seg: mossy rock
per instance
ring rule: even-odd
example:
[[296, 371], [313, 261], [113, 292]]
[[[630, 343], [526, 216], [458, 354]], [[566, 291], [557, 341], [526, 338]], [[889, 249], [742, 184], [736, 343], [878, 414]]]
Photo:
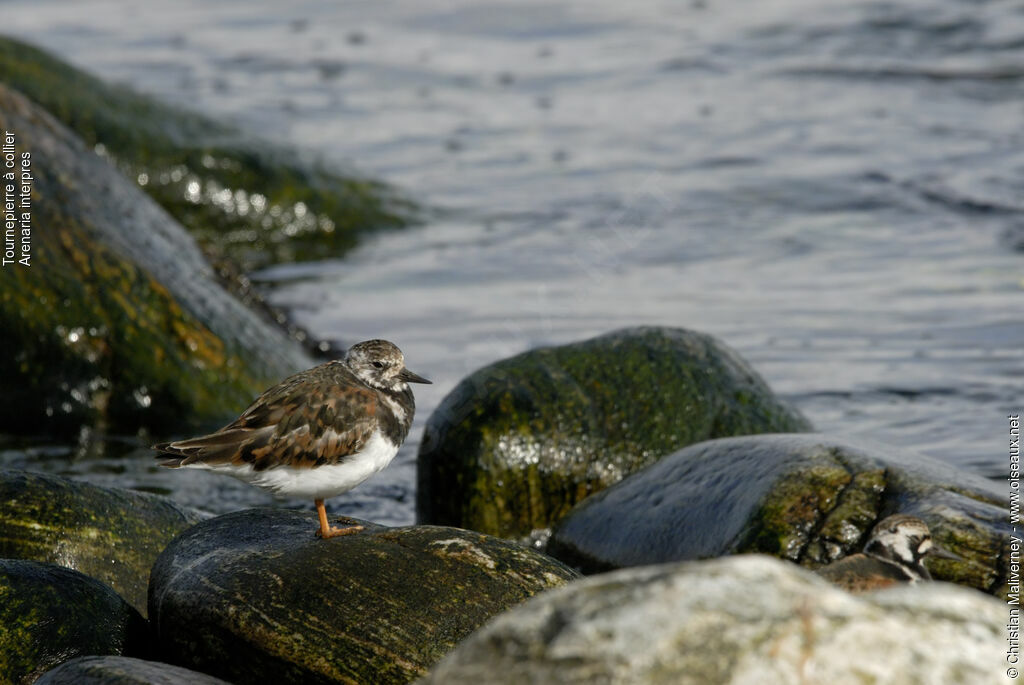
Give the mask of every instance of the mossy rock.
[[939, 461], [906, 450], [813, 434], [750, 436], [710, 441], [685, 448], [579, 504], [553, 529], [547, 552], [588, 573], [630, 566], [757, 552], [777, 556], [813, 569], [862, 549], [868, 533], [880, 519], [897, 512], [919, 516], [929, 524], [937, 544], [961, 556], [962, 560], [926, 559], [935, 579], [963, 584], [1006, 598], [1011, 527], [1006, 516], [1008, 498], [992, 482]]
[[83, 655], [146, 654], [148, 630], [142, 617], [110, 588], [99, 581], [67, 568], [38, 562], [0, 558], [0, 683], [31, 683], [42, 674], [65, 661]]
[[875, 683], [879, 684], [998, 683], [1006, 681], [1005, 668], [1007, 606], [978, 592], [941, 583], [928, 583], [853, 596], [792, 564], [759, 555], [746, 555], [716, 560], [631, 568], [590, 577], [541, 595], [497, 617], [458, 646], [418, 685], [520, 685], [528, 683], [642, 683], [646, 685], [746, 685], [752, 683]]
[[417, 515], [420, 522], [464, 527], [506, 537], [524, 537], [546, 528], [566, 514], [574, 504], [681, 447], [710, 438], [756, 433], [810, 430], [809, 423], [797, 411], [778, 399], [753, 369], [732, 350], [711, 336], [681, 328], [628, 328], [582, 342], [533, 350], [488, 366], [465, 378], [442, 402], [429, 419], [418, 455]]
[[108, 84], [32, 46], [11, 38], [0, 38], [0, 80], [30, 97], [83, 139], [89, 148], [99, 151], [193, 233], [213, 257], [222, 256], [245, 271], [276, 263], [337, 257], [355, 245], [361, 233], [409, 224], [419, 214], [414, 205], [383, 183], [345, 175], [320, 163], [268, 142], [256, 140], [223, 123], [157, 101], [124, 87]]
[[160, 553], [173, 537], [201, 519], [201, 514], [181, 508], [170, 500], [154, 495], [100, 487], [49, 475], [0, 469], [0, 558], [22, 559], [49, 562], [80, 571], [109, 585], [142, 614], [146, 613], [150, 569]]
[[226, 292], [190, 236], [174, 220], [45, 111], [20, 94], [0, 84], [0, 128], [16, 132], [16, 149], [32, 153], [32, 225], [30, 266], [9, 265], [0, 270], [0, 391], [0, 432], [70, 434], [85, 426], [130, 434], [143, 426], [164, 433], [215, 424], [235, 415], [265, 388], [313, 362], [299, 345]]
[[110, 656], [89, 656], [72, 659], [49, 671], [36, 681], [36, 685], [230, 685], [226, 681], [187, 669], [163, 663], [130, 657]]
[[295, 511], [255, 509], [213, 518], [190, 529], [170, 544], [154, 566], [150, 589], [150, 615], [163, 661], [205, 672], [235, 683], [406, 683], [421, 675], [468, 634], [494, 615], [545, 589], [563, 584], [577, 575], [562, 564], [535, 551], [504, 540], [462, 530], [437, 527], [388, 528], [363, 522], [365, 531], [324, 541], [314, 535], [315, 517]]

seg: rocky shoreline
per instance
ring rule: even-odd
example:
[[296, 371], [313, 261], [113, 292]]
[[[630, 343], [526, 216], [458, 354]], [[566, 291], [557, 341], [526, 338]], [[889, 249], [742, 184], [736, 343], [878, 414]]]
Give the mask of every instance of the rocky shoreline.
[[[694, 330], [646, 327], [614, 331], [600, 337], [499, 361], [464, 378], [429, 419], [419, 455], [418, 525], [392, 528], [365, 521], [360, 533], [321, 541], [312, 512], [252, 508], [212, 518], [158, 496], [17, 470], [0, 470], [0, 681], [16, 683], [163, 683], [758, 682], [995, 682], [1001, 671], [1011, 557], [1006, 497], [981, 478], [910, 452], [813, 433], [809, 421], [775, 395], [753, 368], [723, 342]], [[0, 86], [0, 127], [13, 128], [36, 157], [34, 267], [2, 272], [3, 361], [3, 431], [69, 433], [84, 430], [180, 429], [228, 417], [266, 385], [311, 362], [301, 345], [226, 290], [208, 261], [213, 237], [204, 252], [180, 224], [207, 222], [236, 233], [241, 223], [211, 221], [210, 207], [172, 218], [188, 186], [271, 178], [271, 188], [242, 185], [272, 202], [280, 180], [302, 175], [300, 163], [263, 156], [237, 177], [216, 175], [244, 146], [187, 145], [167, 159], [169, 129], [232, 136], [197, 117], [155, 111], [153, 103], [106, 87], [13, 40], [0, 41], [0, 59], [8, 66], [30, 57], [38, 79], [12, 78]], [[919, 515], [956, 559], [928, 563], [936, 581], [853, 596], [830, 586], [810, 570], [861, 549], [866, 533], [881, 517], [898, 512]], [[355, 183], [338, 202], [382, 210], [364, 226], [398, 225], [377, 185]], [[109, 133], [117, 96], [166, 137], [136, 146], [146, 127]], [[270, 259], [306, 258], [350, 245], [354, 229], [343, 239], [276, 249]], [[316, 217], [334, 216], [321, 182], [343, 183], [328, 174], [298, 193]], [[221, 252], [242, 270], [253, 265], [265, 237], [222, 245]], [[159, 204], [139, 188], [161, 187], [177, 199]], [[318, 218], [305, 237], [332, 235]], [[87, 96], [82, 109], [63, 96], [74, 90]]]
[[[988, 594], [1004, 595], [1008, 540], [998, 526], [986, 532], [983, 501], [954, 515], [944, 491], [894, 490], [893, 497], [928, 519], [943, 545], [961, 556], [961, 561], [930, 565], [939, 582], [881, 590], [853, 597], [806, 570], [809, 550], [827, 548], [820, 538], [848, 512], [856, 522], [864, 510], [839, 503], [794, 556], [794, 546], [773, 550], [745, 549], [735, 541], [763, 541], [751, 528], [777, 529], [779, 521], [763, 514], [777, 509], [745, 501], [745, 516], [735, 517], [739, 499], [704, 512], [725, 522], [697, 540], [677, 502], [675, 515], [650, 496], [644, 505], [637, 499], [605, 521], [605, 544], [631, 541], [633, 558], [615, 562], [629, 568], [582, 577], [567, 564], [520, 543], [460, 528], [429, 525], [390, 528], [363, 521], [364, 532], [327, 541], [316, 538], [314, 513], [255, 508], [199, 521], [157, 497], [110, 491], [54, 477], [7, 471], [3, 481], [11, 492], [20, 492], [25, 521], [17, 526], [0, 514], [0, 539], [6, 541], [0, 566], [2, 680], [9, 682], [97, 682], [116, 677], [132, 683], [201, 682], [359, 683], [538, 682], [749, 682], [752, 673], [770, 673], [777, 682], [873, 675], [880, 682], [906, 682], [924, 663], [931, 682], [989, 682], [999, 671], [1006, 605]], [[576, 517], [604, 515], [623, 495], [655, 483], [689, 501], [687, 481], [672, 481], [662, 472], [688, 455], [736, 452], [736, 442], [754, 454], [832, 442], [813, 433], [793, 436], [760, 435], [711, 441], [687, 448], [584, 501], [556, 527], [548, 549], [563, 557]], [[661, 563], [689, 545], [718, 559]], [[660, 526], [675, 519], [678, 535], [659, 538], [639, 526]], [[134, 597], [140, 581], [148, 584], [146, 604], [140, 612], [121, 597]], [[44, 524], [47, 508], [27, 505], [57, 502], [51, 527], [31, 526], [34, 515]], [[805, 480], [807, 500], [821, 503], [820, 478]], [[795, 478], [788, 478], [780, 494], [792, 496]], [[176, 536], [161, 522], [170, 512]], [[986, 591], [953, 585], [975, 585], [987, 581]], [[111, 545], [117, 530], [131, 535]], [[108, 566], [120, 572], [97, 579]]]
[[312, 363], [305, 334], [265, 307], [244, 276], [248, 269], [284, 261], [341, 256], [361, 234], [414, 222], [418, 209], [382, 184], [341, 175], [295, 153], [253, 139], [222, 124], [105, 83], [21, 42], [0, 36], [0, 128], [14, 135], [16, 148], [32, 154], [32, 266], [0, 269], [0, 325], [7, 333], [0, 341], [0, 431], [14, 435], [73, 436], [84, 430], [132, 434], [142, 428], [164, 433], [210, 427], [232, 416], [267, 386]]
[[[581, 487], [561, 488], [535, 509], [550, 512], [561, 508], [543, 553], [512, 534], [502, 537], [429, 520], [396, 529], [364, 521], [361, 533], [325, 541], [314, 536], [314, 513], [254, 508], [211, 518], [182, 510], [164, 499], [12, 470], [0, 472], [0, 498], [13, 503], [0, 517], [5, 592], [18, 597], [0, 631], [7, 681], [69, 682], [118, 676], [127, 682], [338, 683], [581, 682], [747, 682], [758, 672], [780, 682], [857, 677], [903, 683], [922, 666], [922, 650], [941, 649], [926, 661], [928, 682], [988, 682], [1001, 673], [999, 660], [1008, 598], [1011, 533], [1004, 517], [1009, 502], [987, 481], [914, 453], [807, 432], [752, 434], [700, 441], [655, 459], [574, 503], [563, 498]], [[930, 525], [936, 542], [958, 557], [927, 562], [935, 581], [884, 589], [853, 597], [809, 571], [861, 549], [866, 532], [882, 517], [897, 512], [918, 515]], [[479, 436], [505, 431], [509, 417], [491, 409], [487, 393], [465, 400]], [[35, 628], [39, 616], [58, 611], [67, 626], [111, 625], [102, 644], [86, 629], [63, 630], [57, 637]], [[642, 329], [616, 332], [602, 340], [692, 339], [689, 331]], [[557, 425], [570, 426], [577, 409], [533, 399], [529, 407]], [[507, 482], [475, 493], [509, 516], [521, 504], [505, 495]], [[571, 460], [544, 464], [544, 479], [579, 478]], [[516, 387], [517, 371], [507, 371], [501, 387]], [[714, 393], [700, 394], [709, 407], [723, 405]], [[578, 387], [586, 387], [587, 369], [573, 376]], [[453, 495], [464, 484], [455, 478], [447, 483]], [[588, 419], [599, 423], [601, 408], [591, 408]], [[545, 424], [539, 425], [535, 444], [543, 444]]]

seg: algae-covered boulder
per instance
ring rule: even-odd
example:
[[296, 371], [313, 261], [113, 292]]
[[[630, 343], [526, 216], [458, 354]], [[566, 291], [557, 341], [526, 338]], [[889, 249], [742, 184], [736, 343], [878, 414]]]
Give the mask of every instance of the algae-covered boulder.
[[1010, 537], [1006, 494], [986, 479], [910, 451], [816, 434], [750, 436], [710, 441], [685, 448], [579, 504], [553, 529], [547, 552], [587, 572], [748, 552], [771, 554], [814, 568], [861, 550], [873, 525], [893, 512], [917, 515], [929, 524], [936, 543], [964, 558], [960, 560], [928, 559], [927, 564], [937, 579], [960, 583], [1005, 596]]
[[525, 536], [551, 525], [579, 501], [683, 446], [711, 438], [753, 433], [802, 431], [810, 428], [803, 416], [776, 398], [762, 379], [734, 351], [710, 336], [688, 330], [667, 328], [632, 328], [565, 346], [536, 349], [485, 367], [463, 380], [444, 400], [429, 419], [418, 456], [417, 514], [420, 522], [464, 527], [502, 536]]
[[637, 568], [594, 576], [545, 593], [500, 616], [470, 637], [419, 682], [423, 685], [521, 685], [525, 683], [643, 683], [647, 685], [748, 685], [752, 683], [865, 683], [900, 685], [915, 683], [998, 683], [1006, 680], [1005, 664], [1007, 607], [989, 596], [947, 584], [929, 583], [854, 596], [837, 589], [797, 566], [761, 556], [743, 556], [717, 560]]
[[226, 681], [187, 669], [163, 663], [122, 656], [87, 656], [72, 659], [49, 671], [36, 681], [37, 685], [229, 685]]
[[183, 509], [168, 499], [143, 493], [99, 487], [50, 475], [0, 469], [0, 558], [22, 559], [49, 562], [80, 571], [109, 585], [145, 616], [150, 569], [160, 553], [173, 537], [201, 519], [200, 513]]
[[31, 154], [31, 237], [27, 243], [18, 228], [14, 245], [19, 259], [27, 244], [30, 265], [12, 264], [0, 269], [0, 426], [0, 431], [15, 433], [76, 431], [82, 424], [134, 433], [141, 425], [167, 430], [228, 419], [268, 386], [312, 363], [299, 344], [225, 292], [191, 237], [172, 218], [46, 112], [15, 91], [0, 85], [0, 131], [14, 131], [17, 160], [24, 151]]
[[44, 672], [71, 658], [84, 655], [146, 654], [148, 631], [142, 617], [111, 589], [99, 581], [67, 568], [38, 562], [0, 558], [0, 683], [31, 683]]
[[26, 94], [112, 162], [195, 235], [216, 262], [219, 254], [247, 270], [275, 263], [336, 257], [354, 245], [361, 233], [408, 224], [418, 213], [413, 205], [384, 184], [348, 175], [265, 140], [256, 140], [223, 123], [157, 101], [121, 86], [108, 84], [69, 65], [39, 49], [13, 39], [0, 37], [0, 81]]
[[462, 530], [437, 527], [390, 528], [364, 523], [366, 531], [325, 541], [313, 535], [317, 524], [312, 515], [291, 511], [255, 509], [213, 518], [190, 529], [170, 544], [154, 566], [150, 589], [150, 617], [163, 660], [217, 676], [235, 683], [322, 683], [339, 682], [406, 683], [422, 674], [458, 642], [492, 616], [542, 590], [565, 583], [577, 575], [558, 562], [535, 551], [504, 540]]

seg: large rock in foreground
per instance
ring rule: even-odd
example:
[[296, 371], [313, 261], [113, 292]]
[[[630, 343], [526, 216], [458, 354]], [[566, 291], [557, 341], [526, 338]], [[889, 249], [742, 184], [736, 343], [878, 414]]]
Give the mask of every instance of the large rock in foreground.
[[321, 683], [344, 682], [404, 683], [418, 677], [484, 621], [542, 590], [565, 583], [577, 574], [553, 559], [510, 542], [462, 530], [436, 527], [389, 528], [368, 524], [364, 532], [324, 541], [314, 536], [314, 517], [294, 511], [258, 509], [218, 517], [197, 525], [173, 541], [154, 566], [150, 591], [150, 614], [162, 659], [237, 683]]
[[13, 234], [17, 259], [28, 245], [28, 265], [10, 264], [0, 270], [0, 417], [0, 431], [14, 433], [77, 432], [82, 424], [132, 434], [145, 425], [160, 433], [232, 417], [267, 387], [313, 363], [299, 345], [225, 291], [192, 238], [162, 209], [38, 105], [0, 83], [0, 131], [12, 131], [20, 175], [21, 154], [31, 153], [31, 236], [26, 242], [19, 225]]
[[46, 671], [69, 659], [83, 655], [145, 654], [148, 632], [142, 617], [106, 585], [75, 571], [54, 565], [22, 560], [0, 559], [0, 683], [30, 683]]
[[996, 683], [1005, 681], [1004, 664], [1006, 606], [975, 591], [937, 582], [853, 597], [792, 564], [763, 557], [749, 556], [695, 563], [637, 568], [595, 576], [546, 593], [499, 617], [469, 638], [420, 681], [423, 685], [521, 685], [525, 683], [642, 683], [650, 685], [684, 685], [772, 683], [866, 683], [902, 685], [914, 683]]
[[224, 681], [198, 672], [167, 664], [128, 657], [108, 656], [92, 656], [73, 659], [49, 671], [36, 681], [37, 685], [230, 685]]
[[536, 349], [479, 370], [461, 382], [430, 417], [418, 455], [417, 515], [420, 522], [464, 527], [507, 537], [521, 537], [552, 525], [577, 502], [683, 446], [711, 438], [755, 433], [809, 430], [809, 423], [796, 411], [777, 399], [756, 372], [732, 350], [709, 335], [682, 329], [634, 328], [559, 347]]
[[108, 584], [145, 616], [150, 569], [160, 553], [173, 537], [201, 519], [200, 513], [183, 509], [169, 499], [143, 493], [99, 487], [50, 475], [0, 469], [0, 558], [25, 559], [52, 563], [74, 569]]
[[991, 481], [913, 452], [862, 442], [855, 442], [814, 434], [752, 436], [711, 441], [688, 447], [581, 503], [554, 528], [547, 552], [588, 572], [680, 560], [699, 559], [746, 552], [769, 553], [813, 568], [862, 549], [867, 535], [876, 522], [895, 512], [918, 515], [930, 525], [936, 543], [964, 557], [959, 561], [935, 559], [927, 562], [935, 577], [1005, 596], [1011, 530], [1007, 517], [1007, 497]]

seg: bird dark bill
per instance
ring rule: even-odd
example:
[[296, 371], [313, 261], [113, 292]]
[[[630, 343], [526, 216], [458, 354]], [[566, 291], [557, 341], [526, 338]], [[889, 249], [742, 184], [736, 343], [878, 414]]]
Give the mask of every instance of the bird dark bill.
[[933, 545], [926, 554], [927, 557], [934, 558], [939, 558], [963, 561], [963, 557], [936, 545]]
[[406, 382], [426, 384], [431, 384], [433, 382], [413, 372], [406, 368], [403, 368], [396, 377]]

